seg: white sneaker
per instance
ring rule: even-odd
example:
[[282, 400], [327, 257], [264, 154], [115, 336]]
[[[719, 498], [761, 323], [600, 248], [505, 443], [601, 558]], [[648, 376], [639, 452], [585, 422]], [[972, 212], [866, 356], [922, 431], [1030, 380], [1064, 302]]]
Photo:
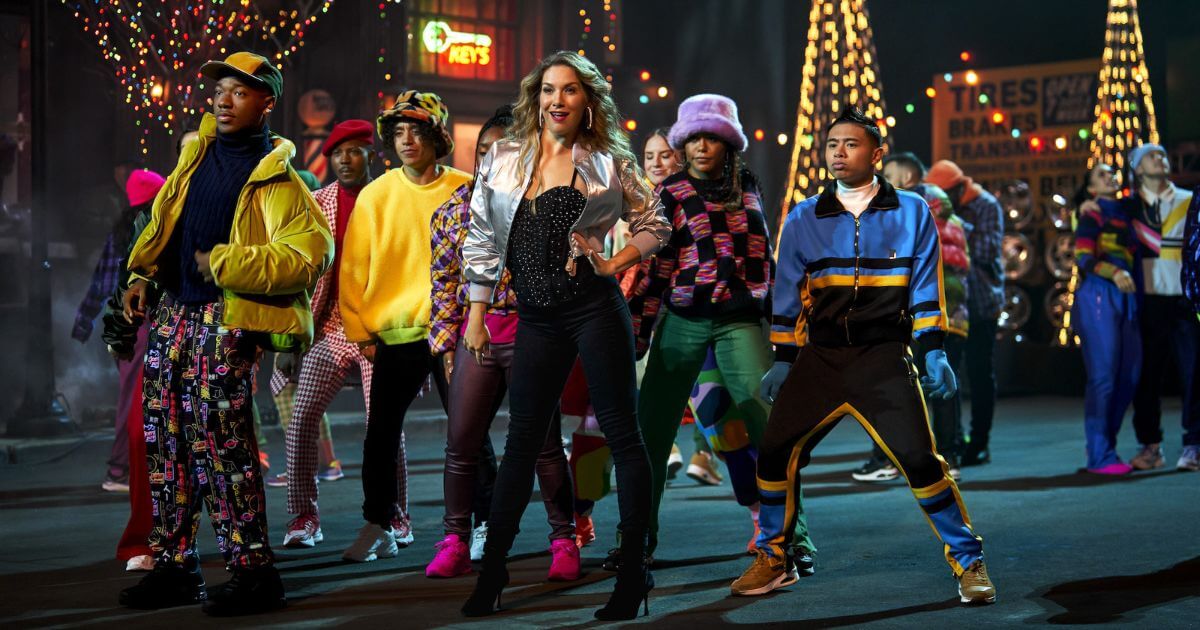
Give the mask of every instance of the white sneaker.
[[155, 566], [155, 562], [152, 556], [148, 555], [138, 555], [128, 559], [126, 566], [125, 571], [130, 572], [148, 572], [153, 570]]
[[1181, 471], [1200, 471], [1200, 446], [1190, 445], [1184, 447], [1180, 456], [1177, 462], [1177, 469]]
[[393, 537], [398, 547], [404, 548], [410, 545], [414, 542], [414, 537], [410, 519], [406, 516], [402, 516], [398, 514], [391, 522]]
[[323, 542], [323, 534], [317, 516], [312, 514], [301, 514], [288, 523], [286, 533], [282, 543], [285, 548], [312, 548], [317, 544]]
[[894, 480], [900, 476], [899, 470], [888, 460], [880, 460], [873, 458], [857, 470], [852, 473], [852, 478], [857, 481], [864, 482], [881, 482]]
[[101, 489], [106, 492], [117, 493], [129, 493], [130, 489], [127, 477], [123, 479], [118, 479], [106, 478], [101, 485]]
[[681, 452], [678, 446], [672, 443], [672, 449], [671, 449], [667, 464], [667, 478], [671, 480], [675, 479], [679, 471], [683, 466], [683, 461]]
[[470, 561], [482, 561], [484, 554], [484, 546], [486, 542], [488, 531], [487, 523], [485, 522], [473, 530], [471, 537], [470, 550]]
[[379, 524], [367, 523], [359, 531], [357, 538], [343, 554], [343, 559], [355, 562], [370, 562], [380, 558], [391, 558], [397, 555], [399, 549], [392, 531], [383, 529]]

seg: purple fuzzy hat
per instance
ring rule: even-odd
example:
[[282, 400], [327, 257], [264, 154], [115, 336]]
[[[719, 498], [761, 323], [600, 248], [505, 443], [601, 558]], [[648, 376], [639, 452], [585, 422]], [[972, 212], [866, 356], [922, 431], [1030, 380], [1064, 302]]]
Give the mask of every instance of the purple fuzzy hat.
[[726, 141], [737, 151], [744, 151], [747, 146], [747, 139], [743, 132], [738, 116], [736, 103], [727, 97], [715, 94], [700, 94], [689, 97], [679, 105], [677, 119], [671, 128], [668, 140], [672, 148], [682, 151], [688, 138], [698, 133], [710, 133]]

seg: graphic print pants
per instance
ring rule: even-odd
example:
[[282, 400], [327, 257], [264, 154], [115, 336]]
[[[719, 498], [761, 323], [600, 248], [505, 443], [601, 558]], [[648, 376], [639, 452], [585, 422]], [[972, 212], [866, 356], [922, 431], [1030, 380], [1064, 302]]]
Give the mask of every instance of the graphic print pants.
[[250, 568], [272, 564], [273, 556], [268, 543], [264, 488], [253, 425], [251, 373], [260, 351], [246, 332], [221, 328], [222, 302], [184, 306], [165, 296], [154, 314], [144, 366], [144, 431], [154, 525], [148, 541], [157, 561], [179, 565], [192, 564], [198, 557], [195, 543], [202, 505], [208, 509], [219, 547], [229, 567]]

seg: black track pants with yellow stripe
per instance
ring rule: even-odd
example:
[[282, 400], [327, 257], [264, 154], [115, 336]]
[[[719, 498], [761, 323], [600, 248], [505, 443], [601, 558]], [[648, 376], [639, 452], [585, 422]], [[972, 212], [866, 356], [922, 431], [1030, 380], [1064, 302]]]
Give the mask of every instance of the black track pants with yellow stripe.
[[761, 500], [759, 548], [782, 559], [793, 531], [796, 499], [800, 496], [801, 470], [809, 463], [812, 450], [845, 415], [857, 420], [905, 476], [927, 519], [944, 546], [945, 556], [956, 576], [982, 556], [982, 541], [972, 530], [965, 505], [943, 459], [937, 454], [916, 372], [907, 346], [899, 341], [848, 347], [819, 347], [810, 344], [802, 348], [775, 401], [760, 448], [757, 471]]

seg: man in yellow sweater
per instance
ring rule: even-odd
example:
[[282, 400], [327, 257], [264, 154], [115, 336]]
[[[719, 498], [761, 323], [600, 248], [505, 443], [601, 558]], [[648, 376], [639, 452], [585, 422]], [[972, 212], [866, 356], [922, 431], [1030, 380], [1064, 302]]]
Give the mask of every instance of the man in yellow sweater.
[[403, 166], [389, 171], [362, 190], [346, 231], [339, 275], [339, 301], [347, 340], [359, 344], [365, 356], [374, 363], [368, 427], [364, 445], [363, 476], [365, 526], [342, 557], [350, 561], [367, 562], [399, 553], [392, 521], [397, 515], [397, 458], [405, 414], [431, 372], [443, 391], [443, 380], [429, 349], [427, 338], [431, 312], [431, 270], [430, 227], [432, 215], [471, 175], [437, 163], [453, 151], [453, 143], [446, 127], [448, 111], [437, 94], [407, 91], [398, 96], [394, 106], [380, 113], [376, 127], [384, 143], [393, 146]]

